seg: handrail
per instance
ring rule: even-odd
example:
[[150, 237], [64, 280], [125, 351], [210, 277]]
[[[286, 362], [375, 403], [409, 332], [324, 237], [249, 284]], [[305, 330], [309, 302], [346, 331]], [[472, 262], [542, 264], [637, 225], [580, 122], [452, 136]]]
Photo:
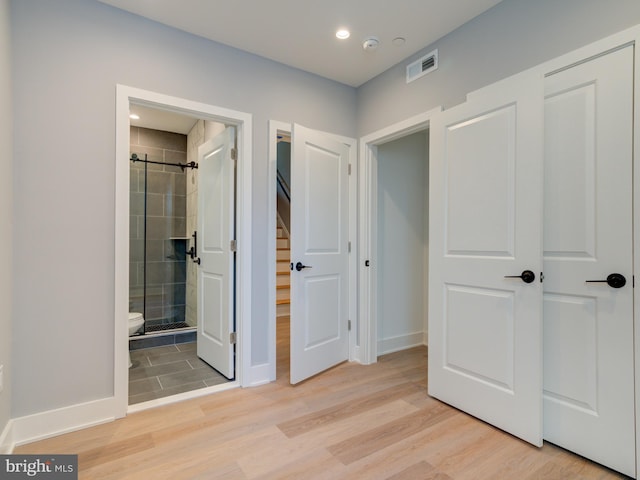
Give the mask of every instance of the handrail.
[[291, 201], [291, 198], [289, 186], [279, 170], [277, 172], [277, 180], [278, 184], [282, 189], [286, 197], [289, 202]]

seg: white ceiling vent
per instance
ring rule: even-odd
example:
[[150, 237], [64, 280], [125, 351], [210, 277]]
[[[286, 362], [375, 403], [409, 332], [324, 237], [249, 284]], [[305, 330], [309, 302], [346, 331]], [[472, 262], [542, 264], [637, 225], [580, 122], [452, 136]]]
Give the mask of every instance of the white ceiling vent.
[[406, 66], [406, 82], [409, 83], [437, 69], [438, 67], [438, 50], [437, 49]]

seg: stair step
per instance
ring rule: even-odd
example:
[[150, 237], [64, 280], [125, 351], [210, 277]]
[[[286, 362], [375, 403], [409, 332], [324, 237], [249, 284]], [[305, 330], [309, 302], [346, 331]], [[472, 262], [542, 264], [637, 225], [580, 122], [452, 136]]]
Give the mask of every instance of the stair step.
[[285, 260], [289, 261], [290, 257], [290, 249], [288, 248], [281, 248], [277, 249], [277, 257], [276, 255], [277, 260]]
[[279, 317], [284, 316], [288, 316], [290, 313], [290, 304], [277, 304], [276, 307], [276, 315]]
[[290, 303], [290, 299], [288, 298], [284, 299], [276, 299], [276, 305], [289, 305]]
[[276, 266], [276, 272], [279, 273], [289, 273], [290, 271], [290, 262], [287, 260], [278, 260]]
[[276, 247], [279, 248], [288, 248], [289, 246], [289, 239], [287, 238], [277, 238], [277, 242]]

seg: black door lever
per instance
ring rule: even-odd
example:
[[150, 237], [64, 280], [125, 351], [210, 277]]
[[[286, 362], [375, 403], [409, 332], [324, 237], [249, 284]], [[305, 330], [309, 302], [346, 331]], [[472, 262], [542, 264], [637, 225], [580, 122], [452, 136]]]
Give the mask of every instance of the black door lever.
[[507, 276], [503, 277], [506, 278], [519, 278], [525, 283], [532, 283], [535, 279], [535, 273], [529, 270], [524, 270], [521, 275]]
[[607, 283], [610, 287], [615, 288], [621, 288], [626, 285], [626, 278], [621, 274], [617, 273], [609, 274], [605, 280], [587, 280], [586, 283]]
[[313, 268], [310, 266], [304, 265], [300, 262], [297, 262], [295, 266], [296, 270], [299, 271], [300, 271], [306, 268]]

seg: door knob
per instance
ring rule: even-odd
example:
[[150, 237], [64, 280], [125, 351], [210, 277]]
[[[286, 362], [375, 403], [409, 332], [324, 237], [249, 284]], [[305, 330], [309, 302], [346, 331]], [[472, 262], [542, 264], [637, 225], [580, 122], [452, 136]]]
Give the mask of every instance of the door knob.
[[586, 283], [607, 283], [610, 287], [615, 288], [621, 288], [626, 285], [626, 278], [621, 274], [617, 273], [609, 274], [605, 280], [587, 280]]
[[305, 265], [300, 262], [297, 262], [295, 266], [295, 269], [298, 271], [300, 271], [306, 268], [313, 268], [310, 266]]
[[506, 278], [520, 278], [523, 282], [528, 283], [532, 283], [535, 279], [535, 273], [529, 270], [524, 270], [521, 275], [507, 276], [503, 277]]

